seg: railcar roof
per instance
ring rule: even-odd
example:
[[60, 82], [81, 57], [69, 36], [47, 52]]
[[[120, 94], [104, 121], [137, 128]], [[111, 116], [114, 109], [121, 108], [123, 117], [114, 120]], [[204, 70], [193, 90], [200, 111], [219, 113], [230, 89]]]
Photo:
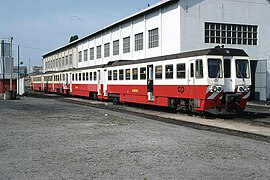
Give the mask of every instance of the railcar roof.
[[245, 51], [241, 49], [223, 48], [213, 48], [209, 49], [206, 49], [188, 52], [181, 53], [170, 55], [156, 57], [144, 59], [136, 60], [126, 60], [116, 61], [110, 62], [106, 65], [103, 67], [111, 67], [123, 65], [128, 65], [144, 63], [160, 61], [175, 59], [193, 57], [207, 55], [211, 55], [230, 56], [248, 56], [246, 52]]
[[153, 62], [168, 60], [183, 58], [194, 57], [208, 55], [230, 56], [244, 56], [248, 57], [247, 53], [243, 50], [242, 49], [226, 48], [209, 48], [211, 49], [206, 49], [181, 53], [170, 55], [156, 57], [144, 59], [134, 60], [123, 60], [111, 61], [106, 64], [103, 64], [94, 66], [90, 66], [79, 68], [56, 71], [45, 72], [45, 76], [47, 74], [54, 74], [64, 72], [87, 70], [99, 68], [113, 67], [118, 66], [146, 63]]

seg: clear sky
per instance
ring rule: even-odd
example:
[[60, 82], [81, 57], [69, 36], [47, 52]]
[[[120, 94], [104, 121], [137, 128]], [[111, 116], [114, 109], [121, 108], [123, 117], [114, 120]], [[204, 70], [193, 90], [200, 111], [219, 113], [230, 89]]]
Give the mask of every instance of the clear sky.
[[17, 48], [20, 43], [20, 59], [28, 68], [29, 58], [31, 58], [31, 66], [36, 65], [42, 65], [42, 55], [68, 43], [71, 36], [76, 34], [80, 37], [87, 35], [114, 22], [134, 13], [145, 8], [149, 4], [151, 5], [161, 0], [0, 0], [0, 40], [4, 36], [12, 36], [14, 44], [13, 49], [15, 61], [17, 63]]

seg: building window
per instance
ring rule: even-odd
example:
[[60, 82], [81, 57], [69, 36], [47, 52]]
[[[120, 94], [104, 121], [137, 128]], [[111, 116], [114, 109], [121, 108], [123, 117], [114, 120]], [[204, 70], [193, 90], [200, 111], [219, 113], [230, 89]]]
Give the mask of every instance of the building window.
[[92, 48], [90, 48], [90, 60], [94, 60], [94, 47]]
[[184, 79], [186, 75], [184, 74], [186, 74], [185, 71], [185, 64], [183, 63], [179, 64], [177, 64], [177, 78], [180, 79]]
[[82, 62], [82, 51], [79, 52], [79, 57], [78, 61], [81, 62]]
[[59, 58], [58, 61], [58, 66], [60, 69], [61, 65], [61, 58]]
[[72, 54], [70, 54], [69, 57], [69, 65], [72, 66], [73, 65]]
[[68, 66], [69, 61], [68, 60], [68, 56], [66, 56], [66, 66]]
[[157, 27], [156, 29], [150, 30], [149, 31], [149, 48], [154, 48], [159, 46], [159, 32]]
[[62, 57], [62, 67], [66, 66], [65, 65], [65, 57]]
[[100, 59], [101, 57], [101, 45], [99, 46], [97, 46], [97, 59]]
[[140, 34], [136, 34], [135, 37], [135, 51], [138, 51], [143, 50], [143, 33], [138, 33]]
[[119, 55], [119, 40], [115, 40], [117, 41], [113, 41], [113, 55]]
[[257, 45], [258, 43], [258, 26], [254, 25], [248, 25], [232, 24], [212, 23], [206, 22], [205, 25], [205, 43], [213, 43], [228, 44], [249, 45]]
[[88, 50], [86, 50], [88, 49], [84, 50], [84, 61], [87, 61], [88, 57]]
[[156, 66], [155, 69], [155, 79], [162, 79], [162, 66]]
[[106, 43], [105, 45], [104, 43], [104, 57], [109, 57], [110, 55], [110, 43]]
[[166, 79], [173, 79], [173, 66], [171, 63], [170, 65], [166, 65], [166, 69], [165, 67], [166, 71]]
[[132, 78], [133, 80], [137, 80], [138, 78], [138, 68], [133, 68], [132, 71]]
[[130, 51], [130, 36], [123, 39], [123, 53], [129, 53]]

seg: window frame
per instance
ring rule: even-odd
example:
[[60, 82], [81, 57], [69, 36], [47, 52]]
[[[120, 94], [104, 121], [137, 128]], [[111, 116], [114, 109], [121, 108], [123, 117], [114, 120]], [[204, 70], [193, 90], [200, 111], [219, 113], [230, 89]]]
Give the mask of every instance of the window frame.
[[[176, 67], [177, 79], [185, 79], [186, 77], [186, 63], [179, 63], [175, 65], [177, 66]], [[182, 66], [184, 67], [184, 69], [180, 69], [177, 67]], [[181, 76], [182, 72], [184, 75], [185, 76]]]
[[144, 43], [143, 40], [144, 40], [143, 36], [143, 32], [139, 33], [134, 35], [134, 43], [135, 41], [134, 46], [135, 44], [134, 49], [136, 51], [140, 51], [144, 49], [143, 47]]
[[153, 29], [152, 29], [148, 31], [148, 47], [149, 49], [157, 47], [159, 47], [159, 29], [157, 28]]
[[[158, 80], [164, 79], [163, 78], [163, 66], [162, 65], [159, 65], [155, 66], [155, 79]], [[157, 73], [157, 68], [161, 68], [161, 73]], [[160, 76], [157, 76], [158, 75]]]
[[[165, 67], [165, 79], [174, 79], [174, 65], [172, 64], [166, 64]], [[167, 70], [171, 69], [172, 71], [172, 72]], [[172, 68], [169, 68], [170, 67]]]

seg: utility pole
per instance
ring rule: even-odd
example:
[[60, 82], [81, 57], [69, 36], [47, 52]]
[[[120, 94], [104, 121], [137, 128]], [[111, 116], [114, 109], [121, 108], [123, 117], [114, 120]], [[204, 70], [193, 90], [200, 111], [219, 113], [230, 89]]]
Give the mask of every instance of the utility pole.
[[3, 67], [2, 71], [3, 70], [2, 74], [3, 76], [3, 93], [5, 93], [5, 64], [4, 57], [5, 59], [4, 50], [5, 50], [4, 45], [4, 40], [2, 40], [1, 45], [2, 49], [1, 47], [2, 55]]
[[29, 76], [30, 74], [30, 63], [31, 59], [29, 57], [29, 65], [28, 69], [29, 67], [28, 74]]
[[19, 96], [19, 82], [20, 78], [19, 67], [19, 61], [20, 63], [19, 56], [19, 46], [21, 45], [18, 45], [18, 68], [17, 66], [18, 70], [17, 68], [18, 72], [18, 79], [17, 86], [18, 92], [17, 92]]
[[13, 37], [11, 37], [10, 50], [10, 91], [13, 90], [12, 83], [13, 85], [12, 80], [12, 76], [13, 68], [13, 64], [12, 49], [12, 45]]

